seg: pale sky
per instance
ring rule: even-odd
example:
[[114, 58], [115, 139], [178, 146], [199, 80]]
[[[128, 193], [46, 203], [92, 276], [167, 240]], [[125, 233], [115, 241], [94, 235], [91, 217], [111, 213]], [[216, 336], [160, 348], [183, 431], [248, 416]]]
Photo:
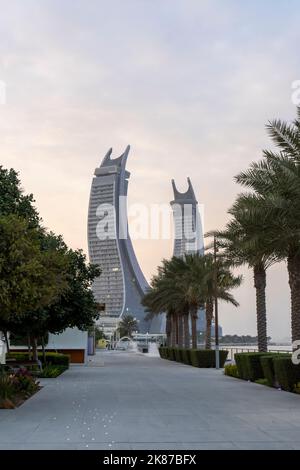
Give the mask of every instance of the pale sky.
[[[127, 145], [132, 144], [127, 167], [132, 174], [129, 189], [129, 203], [168, 203], [172, 198], [170, 179], [174, 177], [180, 190], [186, 189], [186, 177], [190, 176], [199, 201], [205, 208], [205, 230], [223, 227], [227, 219], [227, 211], [239, 190], [232, 177], [261, 156], [261, 149], [270, 146], [264, 126], [268, 120], [277, 117], [291, 121], [295, 115], [295, 106], [291, 101], [291, 82], [300, 79], [299, 32], [300, 11], [299, 0], [92, 0], [0, 0], [0, 80], [6, 84], [6, 104], [0, 104], [0, 137], [1, 165], [19, 170], [25, 191], [34, 193], [39, 211], [46, 225], [57, 233], [61, 233], [70, 247], [87, 249], [86, 227], [89, 192], [94, 168], [98, 166], [109, 147], [114, 147], [114, 156], [121, 154]], [[289, 294], [285, 264], [271, 268], [268, 278], [268, 304], [269, 334], [275, 339], [290, 336]], [[225, 334], [256, 334], [255, 299], [251, 273], [246, 272], [244, 285], [235, 293], [241, 305], [238, 310], [221, 304], [220, 318]], [[134, 242], [141, 267], [149, 279], [162, 259], [172, 254], [172, 241], [147, 241]]]

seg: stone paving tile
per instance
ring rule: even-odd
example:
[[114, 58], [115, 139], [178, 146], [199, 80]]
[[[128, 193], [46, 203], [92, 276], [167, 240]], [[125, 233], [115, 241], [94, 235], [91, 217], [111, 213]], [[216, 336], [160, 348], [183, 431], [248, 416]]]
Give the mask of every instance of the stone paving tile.
[[[43, 389], [17, 410], [0, 410], [0, 449], [112, 449], [174, 449], [277, 449], [300, 448], [300, 397], [261, 386], [230, 378], [215, 370], [202, 370], [154, 358], [149, 358], [131, 353], [103, 352], [93, 360], [93, 366], [72, 367], [58, 379], [42, 380]], [[95, 367], [98, 359], [105, 366]]]

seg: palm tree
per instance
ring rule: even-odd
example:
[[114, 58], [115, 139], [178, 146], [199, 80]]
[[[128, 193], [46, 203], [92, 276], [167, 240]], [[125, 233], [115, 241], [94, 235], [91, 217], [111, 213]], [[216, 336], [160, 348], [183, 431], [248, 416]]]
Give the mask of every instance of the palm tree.
[[248, 170], [239, 174], [236, 178], [237, 182], [255, 191], [253, 196], [258, 203], [254, 213], [256, 217], [261, 217], [263, 213], [267, 213], [270, 224], [267, 229], [268, 237], [271, 241], [274, 254], [280, 259], [287, 258], [287, 265], [291, 295], [291, 307], [292, 341], [300, 340], [300, 208], [300, 107], [297, 107], [297, 119], [290, 125], [279, 120], [271, 121], [267, 127], [270, 136], [275, 144], [279, 148], [279, 152], [267, 151], [263, 152], [265, 158], [260, 162], [252, 164]]
[[260, 206], [260, 201], [253, 195], [248, 194], [244, 195], [240, 195], [232, 207], [228, 212], [233, 218], [227, 225], [224, 231], [213, 232], [217, 238], [219, 246], [224, 249], [223, 255], [235, 266], [246, 264], [253, 269], [254, 285], [256, 292], [256, 310], [258, 342], [258, 348], [260, 352], [267, 352], [267, 325], [266, 302], [266, 270], [279, 259], [272, 251], [271, 241], [268, 236], [271, 221], [269, 217], [268, 211], [263, 211], [258, 218], [257, 213]]
[[137, 331], [138, 329], [138, 324], [136, 318], [129, 314], [123, 316], [121, 321], [119, 324], [119, 328], [120, 336], [122, 337], [126, 336], [130, 338], [132, 337], [133, 332]]
[[188, 314], [188, 306], [185, 299], [185, 293], [183, 284], [179, 280], [174, 265], [180, 265], [182, 260], [173, 258], [172, 260], [163, 260], [162, 266], [158, 268], [158, 274], [151, 279], [151, 288], [144, 297], [142, 302], [149, 312], [147, 318], [166, 312], [166, 324], [167, 342], [168, 346], [189, 346], [189, 335], [188, 322], [184, 319]]
[[167, 320], [166, 328], [168, 345], [189, 348], [190, 346], [189, 315], [191, 323], [192, 349], [197, 349], [197, 313], [200, 308], [206, 307], [207, 330], [206, 335], [206, 348], [211, 349], [211, 327], [213, 316], [213, 301], [216, 291], [218, 298], [237, 306], [239, 305], [228, 290], [240, 285], [242, 277], [233, 275], [230, 271], [228, 263], [218, 261], [217, 272], [217, 292], [214, 285], [214, 261], [212, 255], [188, 254], [181, 258], [173, 258], [169, 260], [164, 260], [162, 265], [158, 270], [158, 274], [151, 279], [151, 290], [143, 297], [143, 303], [151, 316], [166, 312]]
[[[223, 259], [219, 258], [216, 265], [212, 254], [208, 253], [204, 255], [194, 254], [185, 257], [185, 262], [189, 268], [187, 274], [190, 286], [191, 302], [192, 308], [197, 310], [202, 307], [205, 307], [206, 313], [206, 330], [205, 345], [206, 349], [211, 349], [211, 329], [213, 317], [214, 305], [214, 301], [215, 295], [219, 299], [230, 303], [235, 306], [239, 305], [232, 295], [229, 291], [234, 288], [240, 286], [242, 280], [242, 276], [234, 276], [230, 270], [230, 266], [228, 262]], [[217, 286], [215, 286], [215, 271], [217, 274]], [[197, 341], [194, 341], [193, 348], [197, 346]], [[194, 316], [195, 315], [194, 310], [192, 310]]]

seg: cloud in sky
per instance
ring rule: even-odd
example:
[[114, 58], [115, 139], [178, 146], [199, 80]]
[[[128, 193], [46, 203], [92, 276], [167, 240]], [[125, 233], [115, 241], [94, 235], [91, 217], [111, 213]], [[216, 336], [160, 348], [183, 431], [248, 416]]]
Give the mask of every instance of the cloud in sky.
[[[172, 197], [170, 179], [174, 176], [180, 188], [184, 189], [187, 175], [191, 177], [200, 202], [205, 205], [205, 229], [221, 228], [227, 220], [226, 212], [240, 188], [233, 183], [233, 176], [261, 154], [261, 149], [270, 145], [263, 126], [272, 117], [293, 118], [296, 109], [291, 102], [291, 82], [300, 78], [298, 45], [300, 15], [297, 1], [271, 0], [244, 2], [237, 0], [118, 0], [104, 1], [12, 0], [2, 3], [0, 25], [0, 79], [7, 83], [7, 104], [0, 106], [0, 143], [2, 165], [20, 170], [25, 189], [35, 194], [39, 210], [47, 225], [64, 236], [70, 246], [86, 248], [86, 223], [89, 192], [92, 174], [108, 148], [113, 146], [117, 156], [129, 143], [133, 146], [127, 167], [133, 173], [129, 188], [129, 202], [168, 202]], [[277, 266], [270, 271], [268, 288], [270, 332], [273, 337], [289, 336], [289, 299], [285, 266]], [[220, 309], [225, 332], [255, 333], [255, 308], [251, 274], [247, 273], [244, 285], [237, 294], [242, 306], [236, 312], [226, 305]], [[147, 276], [151, 276], [162, 257], [171, 255], [172, 241], [135, 242], [138, 257]]]

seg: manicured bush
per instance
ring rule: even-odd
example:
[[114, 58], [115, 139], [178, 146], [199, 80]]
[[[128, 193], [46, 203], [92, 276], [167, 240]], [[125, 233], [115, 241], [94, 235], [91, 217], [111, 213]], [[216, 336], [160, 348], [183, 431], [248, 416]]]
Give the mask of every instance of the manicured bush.
[[272, 353], [268, 353], [264, 352], [263, 353], [257, 352], [253, 352], [249, 353], [241, 353], [235, 354], [235, 360], [238, 370], [240, 377], [245, 380], [255, 381], [259, 379], [264, 378], [264, 373], [262, 367], [261, 361], [261, 357], [268, 356], [272, 357], [273, 355]]
[[300, 365], [294, 365], [291, 359], [291, 356], [287, 357], [287, 354], [285, 357], [281, 356], [273, 357], [274, 370], [276, 379], [279, 385], [283, 390], [288, 391], [294, 391], [295, 385], [299, 382], [300, 378]]
[[[58, 353], [52, 352], [47, 352], [46, 355], [46, 362], [47, 364], [58, 365], [69, 367], [70, 360], [70, 356], [65, 354]], [[39, 357], [42, 361], [42, 355], [43, 354], [39, 353]]]
[[190, 356], [189, 352], [191, 352], [187, 349], [183, 349], [181, 350], [182, 362], [187, 365], [191, 365]]
[[225, 375], [228, 376], [236, 378], [240, 378], [238, 373], [238, 369], [236, 365], [234, 364], [227, 364], [229, 365], [225, 365], [224, 372]]
[[263, 372], [263, 377], [267, 380], [267, 384], [270, 386], [275, 386], [275, 375], [273, 359], [276, 356], [269, 355], [268, 356], [264, 356], [260, 357], [260, 360]]
[[38, 373], [38, 377], [43, 378], [55, 378], [57, 377], [67, 370], [67, 367], [63, 365], [51, 365], [49, 364], [44, 367], [42, 371]]
[[175, 358], [176, 362], [182, 362], [181, 355], [181, 349], [179, 348], [175, 348]]
[[[203, 368], [212, 368], [216, 366], [215, 355], [215, 350], [201, 350], [191, 349], [190, 352], [191, 363], [194, 367]], [[222, 350], [220, 350], [220, 367], [223, 368], [226, 361], [228, 355], [228, 351]]]
[[168, 358], [167, 351], [168, 353], [168, 348], [166, 347], [160, 347], [159, 349], [160, 357], [164, 359], [167, 359]]
[[237, 366], [238, 372], [239, 377], [244, 380], [248, 380], [249, 374], [248, 370], [248, 366], [245, 361], [244, 353], [236, 353], [234, 357], [236, 366]]
[[264, 378], [262, 378], [257, 380], [254, 382], [260, 385], [269, 386], [268, 380]]
[[[69, 355], [53, 352], [46, 352], [46, 362], [47, 364], [58, 365], [62, 365], [68, 367], [69, 367], [70, 357]], [[28, 352], [19, 352], [15, 351], [17, 352], [11, 352], [6, 355], [7, 360], [8, 359], [16, 359], [16, 361], [24, 362], [29, 360], [29, 356]], [[38, 354], [39, 359], [43, 362], [43, 355], [40, 351]]]
[[176, 349], [171, 347], [169, 348], [168, 349], [168, 359], [174, 361], [176, 361], [175, 350]]
[[249, 353], [241, 353], [235, 354], [235, 362], [237, 366], [239, 375], [242, 379], [246, 380], [255, 381], [266, 378], [270, 385], [274, 384], [274, 373], [272, 369], [272, 361], [274, 357], [284, 357], [288, 356], [284, 353], [283, 354], [262, 352], [251, 352]]

